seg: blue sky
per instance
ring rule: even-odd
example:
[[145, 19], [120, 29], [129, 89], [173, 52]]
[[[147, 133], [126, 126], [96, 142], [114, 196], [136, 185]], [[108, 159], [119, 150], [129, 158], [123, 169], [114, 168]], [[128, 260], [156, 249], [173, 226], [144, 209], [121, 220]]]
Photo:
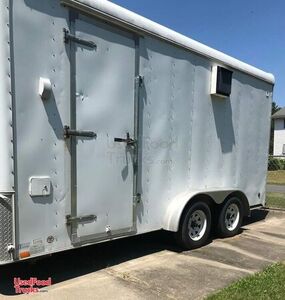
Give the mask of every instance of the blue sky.
[[203, 43], [257, 67], [274, 74], [276, 78], [276, 82], [274, 94], [274, 100], [280, 106], [285, 106], [285, 0], [279, 0], [199, 0], [195, 1], [187, 0], [113, 0], [111, 1], [138, 13], [159, 23], [177, 31]]

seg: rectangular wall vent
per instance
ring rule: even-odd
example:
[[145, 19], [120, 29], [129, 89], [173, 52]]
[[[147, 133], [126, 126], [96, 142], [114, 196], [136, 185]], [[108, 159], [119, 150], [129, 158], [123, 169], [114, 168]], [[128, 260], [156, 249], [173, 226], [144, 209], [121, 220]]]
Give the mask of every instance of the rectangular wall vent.
[[213, 66], [212, 69], [211, 90], [211, 94], [214, 95], [222, 97], [228, 97], [231, 95], [232, 87], [232, 76], [233, 72], [232, 71], [227, 69], [220, 66]]

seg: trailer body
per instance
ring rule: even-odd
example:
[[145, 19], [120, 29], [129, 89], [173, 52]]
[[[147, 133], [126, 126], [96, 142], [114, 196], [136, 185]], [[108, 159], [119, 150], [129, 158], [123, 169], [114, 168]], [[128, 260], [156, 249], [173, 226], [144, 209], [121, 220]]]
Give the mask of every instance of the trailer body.
[[[0, 6], [0, 161], [1, 168], [0, 189], [0, 258], [1, 264], [69, 249], [80, 246], [162, 229], [177, 231], [183, 210], [192, 199], [200, 195], [209, 197], [219, 206], [230, 195], [237, 192], [244, 201], [246, 209], [264, 204], [272, 95], [274, 82], [273, 76], [201, 44], [106, 1], [92, 0], [16, 0], [2, 0]], [[230, 96], [221, 97], [210, 93], [213, 83], [213, 73], [217, 66], [227, 69], [232, 75]]]

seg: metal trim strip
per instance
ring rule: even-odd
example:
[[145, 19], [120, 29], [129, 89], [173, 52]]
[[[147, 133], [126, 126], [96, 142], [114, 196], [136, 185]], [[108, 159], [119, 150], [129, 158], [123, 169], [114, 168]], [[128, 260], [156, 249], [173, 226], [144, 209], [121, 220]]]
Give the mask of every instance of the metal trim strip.
[[224, 65], [251, 75], [274, 85], [275, 83], [275, 79], [274, 75], [261, 70], [223, 53], [198, 42], [150, 20], [130, 11], [108, 1], [92, 0], [61, 0], [61, 4], [87, 14], [98, 17], [139, 33], [145, 33], [156, 37], [201, 55]]

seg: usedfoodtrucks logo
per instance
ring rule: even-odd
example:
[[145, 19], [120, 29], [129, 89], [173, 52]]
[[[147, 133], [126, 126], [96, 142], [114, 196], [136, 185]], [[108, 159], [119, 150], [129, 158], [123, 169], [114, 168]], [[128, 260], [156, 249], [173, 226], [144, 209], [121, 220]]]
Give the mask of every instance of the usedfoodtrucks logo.
[[50, 277], [46, 280], [39, 280], [36, 278], [31, 278], [28, 280], [23, 280], [20, 278], [14, 278], [14, 283], [15, 293], [18, 294], [27, 294], [40, 292], [40, 288], [51, 286], [52, 282]]

